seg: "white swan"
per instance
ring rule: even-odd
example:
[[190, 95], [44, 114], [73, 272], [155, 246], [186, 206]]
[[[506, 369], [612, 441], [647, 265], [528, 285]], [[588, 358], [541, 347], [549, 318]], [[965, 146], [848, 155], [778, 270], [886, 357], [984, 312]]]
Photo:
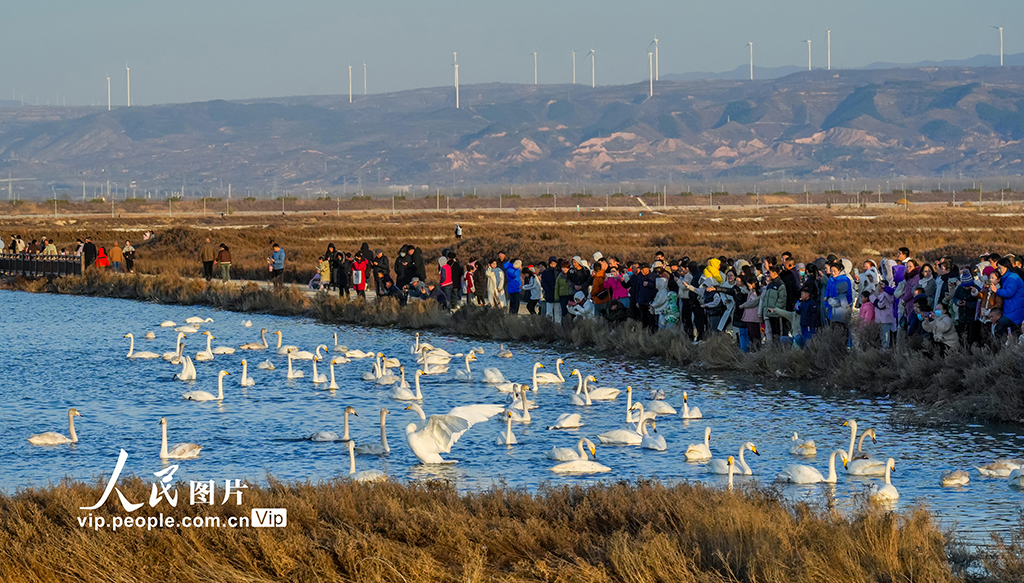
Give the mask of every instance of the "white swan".
[[519, 408], [525, 402], [530, 411], [538, 408], [536, 402], [527, 398], [525, 401], [522, 397], [522, 392], [530, 389], [527, 385], [518, 385], [517, 389], [520, 393], [520, 396], [516, 396], [515, 392], [508, 394], [505, 401], [506, 408]]
[[[587, 459], [584, 455], [584, 458], [571, 461], [567, 461], [550, 468], [550, 471], [557, 473], [584, 474], [609, 472], [612, 469], [593, 460]], [[596, 450], [593, 457], [596, 461]]]
[[[614, 400], [622, 390], [610, 387], [596, 387], [589, 389], [590, 398], [595, 401], [605, 401]], [[596, 382], [596, 380], [592, 376], [591, 378]], [[674, 409], [672, 413], [675, 413]]]
[[167, 328], [173, 328], [177, 326], [178, 325], [174, 322], [169, 320], [167, 321], [161, 322], [160, 327]]
[[1018, 488], [1024, 488], [1024, 469], [1019, 469], [1011, 471], [1011, 472], [1007, 479], [1008, 484], [1013, 487]]
[[444, 374], [449, 371], [449, 367], [446, 365], [433, 365], [425, 363], [424, 362], [422, 371], [426, 375], [433, 375]]
[[372, 357], [376, 356], [374, 352], [368, 352], [356, 349], [357, 350], [348, 350], [343, 354], [348, 358], [354, 358], [359, 359]]
[[427, 343], [421, 343], [419, 337], [420, 339], [420, 334], [417, 332], [415, 335], [415, 342], [412, 346], [410, 350], [411, 354], [415, 354], [425, 350], [427, 351], [434, 350], [433, 346]]
[[498, 352], [497, 353], [498, 358], [512, 358], [513, 354], [510, 350], [506, 349], [504, 344], [501, 344]]
[[185, 356], [181, 363], [183, 368], [180, 372], [175, 374], [174, 376], [175, 380], [188, 381], [196, 380], [196, 370], [190, 356]]
[[124, 337], [130, 339], [130, 347], [126, 357], [132, 359], [156, 359], [162, 357], [159, 354], [148, 351], [144, 351], [134, 352], [134, 337], [132, 333], [127, 333]]
[[946, 470], [940, 478], [940, 485], [944, 487], [962, 486], [968, 484], [970, 480], [968, 472], [961, 470], [952, 470], [954, 471]]
[[353, 480], [359, 482], [379, 482], [387, 480], [387, 475], [382, 471], [374, 469], [361, 471], [357, 472], [355, 462], [355, 445], [353, 441], [349, 441], [347, 445], [350, 461], [350, 466], [349, 477]]
[[289, 352], [298, 351], [298, 347], [293, 345], [282, 345], [283, 337], [282, 331], [278, 330], [273, 333], [278, 336], [276, 350], [277, 354], [282, 355], [288, 354]]
[[334, 362], [332, 359], [329, 364], [329, 372], [330, 380], [328, 390], [337, 390], [339, 387], [335, 379]]
[[705, 430], [705, 435], [704, 442], [700, 444], [690, 444], [684, 454], [687, 461], [703, 461], [711, 459], [712, 456], [709, 445], [710, 441], [711, 429], [709, 425]]
[[294, 359], [299, 360], [307, 360], [312, 361], [318, 354], [318, 350], [317, 353], [308, 351], [295, 349], [288, 352]]
[[646, 411], [655, 415], [673, 415], [677, 414], [677, 410], [663, 400], [652, 400], [644, 402], [645, 409]]
[[209, 401], [213, 400], [222, 401], [224, 397], [223, 390], [223, 378], [230, 375], [227, 371], [221, 370], [218, 374], [218, 395], [215, 396], [208, 392], [204, 391], [190, 391], [183, 394], [182, 397], [187, 400], [194, 401]]
[[727, 460], [728, 472], [728, 490], [732, 491], [734, 487], [734, 483], [733, 479], [735, 471], [735, 467], [734, 460], [733, 456], [728, 456]]
[[506, 382], [506, 380], [502, 372], [497, 367], [488, 367], [483, 370], [483, 382], [490, 384], [498, 384]]
[[792, 444], [789, 451], [791, 455], [807, 457], [816, 455], [816, 446], [813, 440], [804, 440], [799, 438], [797, 432], [794, 432], [791, 440]]
[[465, 370], [459, 369], [455, 371], [455, 380], [472, 381], [472, 374], [469, 363], [476, 360], [475, 353], [471, 350], [465, 357]]
[[162, 434], [162, 439], [160, 453], [159, 455], [160, 459], [196, 459], [203, 447], [197, 444], [191, 443], [178, 443], [169, 449], [167, 437], [167, 423], [166, 418], [161, 418], [160, 422]]
[[349, 348], [346, 346], [338, 343], [338, 336], [336, 331], [333, 334], [334, 341], [334, 345], [333, 352], [338, 352], [343, 353], [348, 352]]
[[409, 388], [400, 386], [395, 386], [387, 392], [388, 397], [395, 400], [404, 401], [422, 400], [422, 396], [420, 388], [420, 382], [419, 377], [425, 373], [418, 369], [414, 375], [415, 393], [410, 390]]
[[304, 378], [304, 372], [300, 370], [293, 370], [293, 357], [289, 352], [288, 357], [288, 371], [286, 377], [287, 379], [291, 379]]
[[590, 406], [593, 404], [589, 392], [588, 381], [595, 378], [593, 376], [589, 376], [585, 380], [578, 370], [574, 369], [570, 375], [571, 378], [574, 374], [578, 379], [578, 386], [576, 392], [570, 395], [570, 404], [576, 406]]
[[182, 355], [183, 345], [182, 340], [187, 336], [183, 333], [178, 333], [175, 342], [175, 351], [171, 352], [165, 352], [162, 356], [163, 360], [170, 361], [180, 360]]
[[509, 446], [518, 444], [518, 441], [512, 431], [512, 413], [507, 411], [506, 412], [506, 427], [505, 431], [499, 433], [497, 439], [497, 445], [504, 445]]
[[560, 370], [560, 365], [565, 363], [561, 358], [556, 360], [556, 370], [557, 374], [549, 373], [537, 373], [536, 368], [545, 368], [540, 362], [534, 364], [534, 376], [537, 384], [555, 384], [564, 383], [565, 379]]
[[[642, 448], [660, 451], [667, 451], [667, 445], [664, 437], [660, 435], [656, 435], [657, 431], [654, 419], [645, 419], [641, 424], [642, 439], [640, 444]], [[651, 425], [655, 435], [648, 433], [647, 428], [648, 423]]]
[[849, 448], [846, 454], [846, 462], [844, 463], [847, 473], [853, 475], [876, 476], [883, 476], [886, 472], [886, 467], [883, 461], [876, 459], [853, 459], [857, 433], [857, 424], [855, 420], [851, 419], [843, 424], [851, 428], [851, 434]]
[[363, 381], [375, 381], [382, 376], [381, 367], [380, 368], [379, 358], [375, 358], [375, 360], [371, 363], [372, 371], [364, 372], [361, 377]]
[[566, 429], [573, 429], [578, 428], [584, 425], [581, 420], [581, 415], [577, 413], [562, 413], [557, 419], [553, 425], [548, 427], [547, 430]]
[[245, 387], [251, 386], [255, 385], [255, 380], [247, 375], [247, 360], [243, 359], [241, 362], [242, 366], [242, 372], [240, 382], [240, 386]]
[[662, 389], [652, 389], [648, 395], [648, 400], [664, 400], [666, 397], [666, 392]]
[[591, 455], [596, 458], [596, 449], [594, 444], [588, 439], [584, 437], [578, 440], [577, 449], [569, 448], [554, 447], [546, 452], [546, 456], [550, 459], [563, 462], [581, 459], [588, 459], [583, 447], [586, 442]]
[[267, 332], [267, 328], [262, 328], [260, 331], [261, 342], [252, 342], [241, 345], [238, 349], [247, 350], [261, 350], [269, 348], [269, 344], [268, 344], [265, 336]]
[[186, 319], [185, 322], [189, 324], [196, 325], [201, 325], [207, 322], [213, 322], [213, 318], [203, 318], [194, 316]]
[[[518, 409], [514, 406], [506, 409], [509, 414], [511, 420], [521, 423], [531, 423], [532, 419], [529, 410], [528, 400], [526, 396], [527, 389], [526, 385], [521, 385], [521, 395]], [[517, 403], [513, 402], [513, 406]]]
[[211, 361], [215, 358], [211, 348], [211, 345], [213, 337], [211, 332], [206, 331], [202, 333], [207, 337], [207, 346], [205, 351], [201, 351], [197, 352], [195, 360], [200, 362]]
[[241, 326], [244, 327], [252, 327], [252, 321], [250, 320], [242, 320], [241, 322]]
[[276, 368], [272, 362], [268, 359], [258, 364], [257, 368], [264, 370], [275, 370]]
[[432, 415], [428, 418], [418, 404], [413, 403], [405, 409], [415, 411], [419, 416], [419, 422], [409, 423], [406, 428], [407, 442], [419, 461], [426, 464], [455, 463], [454, 460], [446, 460], [441, 457], [440, 453], [450, 453], [452, 447], [465, 432], [475, 424], [501, 413], [504, 408], [500, 405], [473, 405], [458, 407], [443, 415]]
[[793, 465], [785, 467], [777, 476], [777, 480], [784, 482], [796, 484], [810, 484], [823, 482], [828, 483], [836, 483], [837, 479], [835, 464], [836, 455], [840, 456], [845, 467], [848, 460], [847, 452], [837, 449], [832, 452], [829, 458], [828, 467], [828, 477], [823, 476], [816, 468], [805, 465]]
[[859, 438], [856, 451], [850, 461], [861, 459], [869, 459], [872, 457], [870, 453], [863, 451], [863, 444], [866, 437], [870, 437], [873, 444], [877, 444], [876, 434], [874, 428], [864, 429]]
[[875, 486], [869, 494], [869, 498], [873, 501], [880, 502], [892, 502], [899, 499], [899, 494], [896, 488], [892, 485], [890, 476], [891, 472], [895, 472], [895, 464], [893, 458], [888, 458], [885, 463], [884, 484], [880, 487]]
[[[744, 454], [748, 449], [758, 456], [760, 455], [753, 443], [748, 441], [740, 446], [738, 457], [738, 461], [734, 470], [741, 475], [752, 475], [752, 469], [745, 463]], [[708, 465], [708, 469], [709, 473], [718, 474], [725, 474], [729, 473], [728, 463], [724, 460], [718, 459], [712, 459]]]
[[346, 357], [342, 356], [336, 356], [330, 360], [334, 364], [342, 364], [349, 363], [350, 359]]
[[347, 406], [344, 411], [344, 422], [343, 420], [344, 431], [343, 435], [340, 439], [336, 432], [328, 431], [318, 431], [310, 435], [307, 439], [316, 442], [326, 442], [341, 441], [346, 442], [350, 441], [349, 428], [349, 421], [348, 417], [350, 414], [358, 416], [355, 409], [351, 406]]
[[[641, 445], [643, 437], [642, 430], [643, 423], [641, 421], [636, 427], [630, 426], [623, 429], [615, 429], [598, 435], [598, 438], [601, 443], [611, 445]], [[640, 409], [640, 419], [643, 419], [642, 405], [637, 403], [633, 406]]]
[[999, 477], [1006, 478], [1013, 470], [1020, 469], [1024, 463], [1018, 459], [1013, 459], [1001, 458], [987, 464], [975, 467], [982, 476], [989, 477]]
[[59, 445], [78, 442], [78, 440], [74, 425], [74, 417], [79, 416], [83, 416], [74, 408], [68, 409], [68, 416], [69, 432], [70, 438], [63, 435], [57, 432], [49, 432], [33, 435], [28, 438], [29, 442], [34, 445]]
[[406, 388], [406, 389], [410, 388], [410, 384], [406, 381], [404, 365], [399, 367], [400, 375], [400, 380], [393, 384], [397, 387]]
[[400, 378], [394, 374], [390, 372], [385, 368], [381, 368], [381, 375], [374, 380], [377, 385], [393, 385], [400, 382]]
[[[397, 368], [402, 365], [397, 358], [393, 357], [387, 357], [382, 353], [380, 353], [381, 363], [382, 368], [384, 372], [387, 372], [387, 369], [392, 368]], [[461, 354], [457, 356], [462, 356]]]
[[682, 419], [702, 419], [702, 414], [699, 407], [690, 407], [688, 404], [688, 397], [686, 392], [684, 390], [683, 397], [683, 412], [681, 416]]
[[317, 363], [321, 359], [314, 357], [312, 364], [312, 380], [314, 384], [322, 384], [328, 381], [326, 374], [318, 374], [317, 367]]
[[148, 340], [152, 340], [156, 338], [155, 332], [149, 331], [145, 334], [144, 338]]
[[212, 348], [212, 353], [216, 355], [230, 355], [235, 353], [236, 349], [232, 347], [224, 346], [221, 346]]
[[190, 334], [199, 332], [199, 329], [193, 326], [187, 325], [183, 326], [174, 327], [174, 331], [184, 333], [188, 333]]
[[[440, 365], [444, 365], [449, 364], [453, 357], [454, 356], [432, 354], [423, 352], [416, 360], [417, 364]], [[456, 356], [463, 356], [461, 353]]]
[[385, 417], [391, 412], [386, 408], [380, 409], [380, 433], [381, 443], [368, 444], [355, 447], [355, 452], [360, 455], [385, 455], [390, 453], [390, 449], [388, 444], [385, 425]]

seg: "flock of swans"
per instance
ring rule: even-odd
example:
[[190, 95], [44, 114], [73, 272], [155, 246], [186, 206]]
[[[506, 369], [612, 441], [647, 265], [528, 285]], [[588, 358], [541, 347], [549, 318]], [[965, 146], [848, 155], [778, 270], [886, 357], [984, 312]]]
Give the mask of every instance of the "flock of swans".
[[[562, 371], [563, 359], [555, 360], [553, 373], [540, 362], [533, 363], [528, 383], [509, 380], [497, 366], [473, 370], [472, 366], [484, 349], [475, 347], [463, 353], [451, 353], [421, 341], [418, 333], [406, 361], [377, 351], [352, 349], [339, 343], [335, 332], [332, 347], [321, 343], [311, 351], [283, 343], [283, 332], [275, 330], [276, 346], [267, 341], [268, 329], [260, 329], [259, 340], [235, 346], [213, 346], [214, 334], [198, 330], [212, 319], [193, 317], [180, 326], [170, 320], [159, 325], [177, 332], [173, 351], [162, 353], [135, 350], [134, 334], [124, 334], [129, 341], [127, 360], [162, 359], [181, 368], [173, 377], [182, 381], [198, 381], [194, 362], [210, 362], [239, 351], [273, 355], [287, 360], [286, 379], [308, 379], [316, 389], [339, 390], [335, 367], [361, 360], [371, 363], [357, 378], [381, 389], [389, 399], [403, 404], [416, 417], [404, 427], [407, 445], [422, 464], [450, 464], [456, 461], [444, 457], [472, 427], [498, 417], [502, 428], [494, 440], [497, 446], [514, 447], [520, 444], [515, 426], [534, 422], [535, 397], [547, 392], [540, 387], [554, 385], [561, 390], [576, 385], [567, 398], [554, 391], [552, 400], [562, 399], [562, 405], [548, 404], [543, 418], [554, 418], [554, 422], [545, 426], [548, 431], [578, 431], [585, 427], [592, 407], [612, 407], [625, 393], [622, 424], [592, 435], [601, 446], [638, 447], [642, 450], [667, 451], [670, 445], [657, 431], [659, 419], [679, 418], [686, 424], [704, 419], [701, 409], [691, 404], [687, 392], [682, 393], [681, 412], [666, 402], [664, 390], [650, 391], [646, 400], [634, 399], [633, 388], [599, 387], [595, 376], [573, 369], [567, 376]], [[836, 483], [839, 479], [836, 461], [838, 457], [846, 475], [880, 478], [881, 482], [872, 484], [869, 495], [872, 500], [891, 502], [900, 498], [891, 478], [896, 469], [894, 458], [864, 451], [865, 438], [877, 445], [876, 430], [869, 428], [859, 433], [855, 419], [843, 423], [850, 431], [848, 448], [831, 450], [825, 470], [805, 463], [792, 463], [776, 474], [775, 481], [796, 484]], [[355, 407], [347, 406], [342, 413], [342, 435], [333, 430], [320, 430], [304, 438], [312, 442], [344, 442], [350, 458], [349, 476], [358, 481], [386, 480], [388, 475], [378, 470], [356, 471], [356, 456], [386, 456], [392, 452], [387, 439], [387, 407], [379, 409], [380, 442], [356, 444], [350, 434], [350, 416], [358, 417]], [[504, 394], [503, 402], [460, 405], [442, 413], [427, 413], [430, 395], [424, 395], [420, 377], [441, 375], [454, 382], [481, 382], [492, 388], [494, 397], [480, 399], [489, 402]], [[706, 426], [703, 441], [678, 448], [684, 461], [703, 464], [709, 474], [727, 475], [731, 486], [734, 475], [751, 476], [756, 474], [744, 454], [762, 455], [751, 440], [740, 444], [735, 456], [715, 457], [711, 446], [712, 426]], [[555, 464], [549, 470], [561, 474], [593, 474], [609, 472], [613, 469], [597, 461], [597, 446], [589, 437], [577, 436], [573, 445], [551, 447], [544, 455]], [[976, 468], [980, 475], [1007, 479], [1013, 486], [1024, 487], [1024, 460], [1004, 458]], [[190, 459], [198, 457], [203, 446], [189, 442], [168, 446], [166, 417], [161, 419], [160, 459]], [[29, 437], [32, 445], [58, 445], [78, 442], [73, 419], [82, 415], [74, 407], [68, 411], [69, 438], [55, 431]], [[224, 401], [226, 369], [216, 373], [217, 393], [194, 389], [180, 394], [186, 401]], [[794, 432], [787, 452], [799, 461], [816, 456], [815, 441], [802, 439]], [[967, 471], [948, 471], [939, 478], [941, 486], [961, 486], [970, 481]], [[206, 345], [193, 356], [183, 351], [189, 334], [204, 336]], [[254, 387], [258, 380], [249, 375], [248, 358], [242, 358], [239, 387]], [[258, 369], [270, 373], [278, 368], [270, 357], [257, 364]], [[496, 356], [511, 359], [514, 355], [502, 345]], [[358, 383], [348, 374], [344, 384]], [[308, 361], [312, 370], [303, 370], [301, 363]]]

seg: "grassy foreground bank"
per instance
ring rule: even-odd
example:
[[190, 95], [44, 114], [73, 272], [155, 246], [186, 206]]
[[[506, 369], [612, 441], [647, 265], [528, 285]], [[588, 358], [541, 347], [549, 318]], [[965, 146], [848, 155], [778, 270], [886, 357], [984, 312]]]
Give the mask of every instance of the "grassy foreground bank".
[[678, 330], [662, 330], [650, 335], [633, 322], [613, 327], [600, 320], [587, 320], [561, 325], [533, 315], [510, 316], [506, 311], [469, 306], [449, 315], [431, 302], [414, 302], [403, 308], [393, 301], [369, 302], [324, 294], [311, 297], [292, 287], [277, 292], [252, 284], [238, 285], [181, 278], [170, 274], [157, 276], [115, 274], [91, 269], [85, 276], [45, 280], [8, 279], [0, 281], [0, 288], [35, 292], [108, 297], [184, 305], [201, 305], [241, 312], [310, 317], [329, 324], [343, 324], [437, 331], [503, 341], [542, 341], [629, 357], [654, 358], [686, 367], [697, 374], [703, 371], [734, 371], [765, 379], [794, 379], [812, 382], [828, 389], [857, 392], [865, 396], [892, 397], [924, 406], [921, 419], [970, 419], [1005, 422], [1024, 422], [1024, 394], [1018, 389], [1024, 382], [1024, 348], [1017, 346], [954, 351], [941, 358], [932, 356], [920, 346], [898, 345], [890, 352], [881, 351], [875, 330], [859, 331], [855, 349], [847, 350], [844, 336], [823, 330], [802, 351], [775, 344], [751, 355], [740, 352], [730, 336], [719, 334], [695, 345]]
[[[865, 507], [848, 516], [826, 508], [785, 502], [777, 493], [766, 489], [728, 491], [699, 484], [622, 483], [587, 486], [542, 487], [535, 493], [502, 487], [463, 495], [445, 483], [366, 485], [340, 480], [314, 485], [272, 483], [245, 491], [242, 506], [188, 506], [188, 485], [178, 485], [178, 506], [145, 507], [133, 514], [174, 516], [176, 525], [186, 516], [249, 517], [251, 508], [287, 508], [288, 525], [283, 528], [131, 528], [95, 530], [80, 526], [79, 518], [91, 514], [78, 508], [94, 505], [106, 484], [65, 483], [45, 489], [24, 490], [13, 496], [0, 495], [0, 580], [11, 583], [62, 583], [66, 581], [209, 582], [319, 581], [412, 583], [421, 581], [461, 583], [488, 581], [555, 582], [822, 582], [960, 581], [946, 550], [947, 539], [924, 508], [898, 514]], [[129, 500], [146, 500], [151, 484], [131, 477], [118, 485]], [[984, 565], [996, 576], [1013, 575], [1011, 557], [992, 556]], [[108, 520], [126, 514], [115, 501], [92, 513]]]

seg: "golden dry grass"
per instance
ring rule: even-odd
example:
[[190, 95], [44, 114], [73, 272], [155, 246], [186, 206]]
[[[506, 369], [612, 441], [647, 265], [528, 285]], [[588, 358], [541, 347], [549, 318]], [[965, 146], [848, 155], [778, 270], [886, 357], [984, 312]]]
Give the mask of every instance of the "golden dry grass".
[[[278, 507], [288, 509], [288, 527], [277, 529], [196, 528], [93, 530], [80, 527], [77, 520], [98, 498], [105, 484], [67, 483], [0, 496], [0, 580], [11, 583], [62, 583], [66, 581], [245, 582], [291, 581], [412, 583], [422, 581], [461, 583], [477, 581], [612, 582], [823, 582], [957, 581], [945, 552], [946, 539], [926, 510], [918, 507], [901, 515], [865, 507], [846, 515], [823, 506], [788, 503], [772, 490], [758, 489], [731, 492], [699, 484], [621, 483], [590, 486], [540, 487], [535, 493], [503, 487], [463, 495], [444, 483], [362, 485], [340, 480], [315, 485], [275, 483], [246, 491], [242, 506], [209, 507], [203, 514], [215, 516], [249, 516], [251, 508]], [[187, 503], [188, 485], [178, 487], [179, 505], [135, 512], [180, 518], [197, 514]], [[129, 499], [147, 499], [149, 484], [133, 477], [119, 486]], [[107, 519], [125, 512], [114, 502], [94, 513]]]

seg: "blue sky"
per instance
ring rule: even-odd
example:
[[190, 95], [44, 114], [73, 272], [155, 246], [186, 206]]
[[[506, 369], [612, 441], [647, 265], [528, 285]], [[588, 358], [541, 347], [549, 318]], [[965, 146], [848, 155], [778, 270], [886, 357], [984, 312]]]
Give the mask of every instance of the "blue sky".
[[998, 52], [998, 33], [989, 25], [1005, 26], [1005, 53], [1024, 52], [1024, 4], [1007, 0], [859, 0], [855, 1], [759, 0], [724, 0], [709, 2], [538, 1], [497, 2], [380, 0], [371, 2], [228, 0], [158, 2], [107, 0], [84, 2], [40, 0], [5, 7], [0, 38], [0, 100], [23, 95], [27, 103], [63, 100], [78, 105], [106, 103], [106, 75], [110, 73], [114, 105], [125, 103], [125, 62], [132, 68], [132, 101], [139, 105], [162, 103], [348, 92], [347, 64], [353, 64], [355, 93], [362, 92], [362, 62], [367, 62], [370, 93], [450, 84], [452, 51], [458, 51], [461, 83], [533, 81], [533, 51], [538, 52], [540, 83], [561, 83], [571, 81], [570, 47], [577, 50], [577, 82], [590, 82], [590, 68], [584, 54], [595, 48], [598, 85], [637, 82], [647, 77], [647, 45], [656, 33], [660, 40], [660, 73], [731, 70], [747, 61], [747, 41], [755, 44], [755, 64], [761, 66], [806, 65], [806, 39], [813, 39], [815, 67], [825, 65], [825, 29], [832, 28], [833, 68], [862, 66], [877, 61], [907, 62], [964, 58]]

